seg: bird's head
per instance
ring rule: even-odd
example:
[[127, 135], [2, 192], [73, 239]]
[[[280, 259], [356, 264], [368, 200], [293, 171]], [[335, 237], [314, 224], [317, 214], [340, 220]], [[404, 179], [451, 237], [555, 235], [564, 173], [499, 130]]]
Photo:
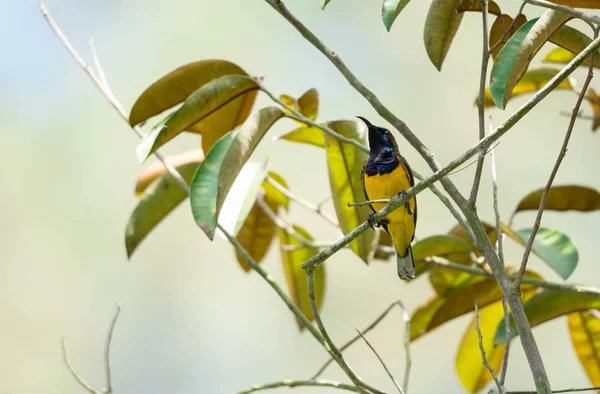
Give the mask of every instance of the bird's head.
[[368, 126], [369, 143], [370, 149], [372, 154], [389, 153], [394, 153], [398, 151], [397, 145], [395, 140], [393, 136], [389, 130], [385, 128], [376, 126], [372, 124], [366, 119], [360, 116], [356, 117], [360, 119]]

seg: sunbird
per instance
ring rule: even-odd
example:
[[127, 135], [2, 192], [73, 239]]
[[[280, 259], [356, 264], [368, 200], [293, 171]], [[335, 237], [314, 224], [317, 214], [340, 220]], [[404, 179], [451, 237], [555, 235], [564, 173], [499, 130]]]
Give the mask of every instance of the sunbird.
[[[370, 150], [369, 158], [364, 162], [361, 174], [362, 187], [367, 201], [383, 199], [389, 199], [404, 192], [415, 184], [411, 168], [404, 157], [400, 155], [396, 141], [390, 131], [382, 127], [374, 126], [367, 119], [358, 116], [367, 125]], [[409, 280], [415, 278], [415, 267], [412, 254], [411, 243], [414, 238], [417, 219], [417, 205], [416, 200], [414, 196], [401, 207], [393, 211], [379, 223], [391, 238], [396, 251], [397, 267], [398, 276], [403, 280]], [[374, 213], [384, 208], [387, 203], [374, 203], [369, 205]], [[373, 213], [369, 217], [369, 222], [373, 228]]]

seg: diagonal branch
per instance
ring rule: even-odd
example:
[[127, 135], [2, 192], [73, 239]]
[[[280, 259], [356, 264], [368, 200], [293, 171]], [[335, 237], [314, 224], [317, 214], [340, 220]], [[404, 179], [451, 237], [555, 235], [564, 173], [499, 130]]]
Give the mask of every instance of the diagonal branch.
[[75, 370], [68, 358], [65, 342], [65, 338], [62, 338], [61, 343], [63, 353], [63, 357], [64, 361], [72, 375], [83, 388], [92, 394], [102, 394], [101, 392], [97, 391], [90, 386]]
[[112, 320], [108, 333], [105, 349], [104, 355], [105, 359], [105, 372], [106, 390], [106, 394], [112, 394], [113, 392], [111, 379], [110, 360], [110, 352], [113, 334], [115, 329], [118, 318], [121, 311], [121, 307], [118, 303], [116, 306], [116, 312]]
[[375, 355], [378, 359], [386, 372], [392, 381], [394, 385], [400, 394], [405, 394], [401, 387], [392, 374], [386, 364], [382, 358], [371, 344], [362, 333], [358, 329], [354, 328], [359, 336], [360, 336]]
[[[482, 18], [483, 42], [481, 66], [479, 92], [477, 103], [478, 111], [479, 140], [485, 137], [485, 109], [484, 104], [485, 88], [487, 83], [486, 79], [490, 54], [488, 48], [488, 0], [481, 0], [482, 12], [481, 10]], [[483, 171], [484, 155], [480, 155], [478, 161], [469, 199], [469, 202], [474, 208], [476, 203], [481, 178]]]
[[504, 392], [496, 374], [494, 370], [488, 362], [484, 346], [483, 345], [483, 340], [481, 331], [479, 323], [478, 302], [477, 300], [475, 303], [475, 311], [474, 309], [475, 317], [475, 326], [478, 338], [478, 342], [481, 354], [483, 364], [490, 373], [495, 383], [498, 390], [498, 394], [502, 394]]
[[[582, 103], [589, 85], [593, 77], [594, 56], [590, 56], [588, 71], [584, 84], [577, 101], [573, 109], [570, 121], [561, 148], [546, 185], [542, 193], [540, 204], [536, 216], [532, 231], [523, 255], [519, 273], [514, 285], [518, 289], [520, 289], [520, 285], [526, 269], [529, 256], [537, 233], [541, 224], [541, 221], [546, 203], [547, 197], [560, 166], [566, 154], [571, 135]], [[599, 26], [594, 31], [594, 39], [598, 39]]]
[[285, 380], [267, 384], [254, 385], [250, 388], [239, 392], [236, 394], [248, 394], [260, 391], [274, 389], [284, 387], [292, 388], [301, 387], [316, 387], [333, 388], [360, 393], [360, 390], [355, 386], [327, 380]]
[[600, 17], [568, 6], [553, 3], [549, 1], [541, 0], [524, 0], [524, 3], [527, 3], [538, 6], [563, 12], [570, 15], [583, 20], [591, 24], [596, 25], [600, 24]]

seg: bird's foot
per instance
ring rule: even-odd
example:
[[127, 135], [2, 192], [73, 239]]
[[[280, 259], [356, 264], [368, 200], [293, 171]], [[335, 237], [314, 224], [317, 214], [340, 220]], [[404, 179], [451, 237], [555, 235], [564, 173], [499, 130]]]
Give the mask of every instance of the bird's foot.
[[[404, 206], [407, 211], [408, 214], [411, 215], [413, 214], [408, 200], [407, 199], [404, 203]], [[406, 191], [402, 191], [397, 194], [405, 199], [406, 193]]]
[[367, 222], [372, 229], [375, 229], [375, 227], [380, 227], [380, 225], [379, 223], [375, 223], [374, 214], [369, 214], [367, 218]]

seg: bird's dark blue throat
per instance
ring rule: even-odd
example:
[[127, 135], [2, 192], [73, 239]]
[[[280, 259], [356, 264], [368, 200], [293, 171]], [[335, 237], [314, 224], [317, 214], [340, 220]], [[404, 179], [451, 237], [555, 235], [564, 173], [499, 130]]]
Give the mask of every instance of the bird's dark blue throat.
[[400, 163], [398, 156], [396, 155], [393, 137], [389, 130], [382, 127], [375, 126], [365, 119], [361, 117], [359, 117], [368, 127], [369, 138], [370, 154], [365, 167], [365, 171], [367, 175], [372, 176], [378, 174], [387, 174], [395, 170]]

